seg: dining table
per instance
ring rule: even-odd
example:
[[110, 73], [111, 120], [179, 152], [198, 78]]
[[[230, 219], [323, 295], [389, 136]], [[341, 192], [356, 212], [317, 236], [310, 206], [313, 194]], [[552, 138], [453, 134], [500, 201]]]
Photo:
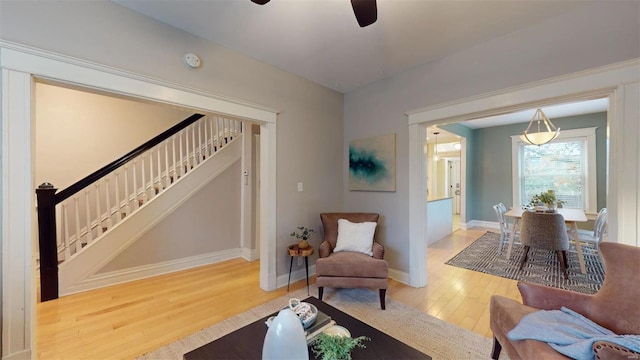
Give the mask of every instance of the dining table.
[[[577, 223], [582, 222], [587, 222], [588, 220], [584, 211], [581, 209], [558, 208], [556, 211], [561, 214], [564, 218], [568, 231], [572, 238], [575, 244], [579, 262], [581, 273], [586, 275], [586, 267], [581, 245], [579, 240]], [[519, 207], [511, 209], [505, 213], [505, 216], [514, 218], [508, 245], [506, 256], [509, 260], [511, 253], [514, 240], [523, 212], [530, 211]]]

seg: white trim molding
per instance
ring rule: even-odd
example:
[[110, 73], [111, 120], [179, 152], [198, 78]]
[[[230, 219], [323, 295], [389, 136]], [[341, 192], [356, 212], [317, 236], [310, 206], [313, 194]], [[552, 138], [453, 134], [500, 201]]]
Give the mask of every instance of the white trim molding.
[[119, 284], [178, 271], [216, 263], [241, 257], [241, 249], [238, 248], [204, 254], [147, 265], [104, 273], [98, 273], [76, 284], [68, 289], [67, 295], [85, 291], [91, 289], [95, 289]]
[[[415, 125], [430, 126], [463, 121], [557, 103], [607, 97], [609, 101], [608, 117], [609, 135], [608, 140], [610, 145], [609, 152], [607, 194], [607, 207], [609, 211], [609, 237], [612, 241], [640, 246], [640, 232], [638, 226], [640, 222], [640, 147], [637, 141], [640, 136], [640, 77], [640, 59], [627, 61], [523, 85], [407, 112], [410, 137], [415, 131]], [[426, 161], [424, 150], [412, 143], [410, 138], [409, 151], [409, 169], [420, 169]], [[417, 187], [426, 187], [421, 172], [409, 170], [409, 191], [411, 198], [421, 192]], [[426, 268], [426, 251], [419, 256], [411, 256], [409, 266], [411, 278], [422, 275], [413, 273]], [[416, 231], [417, 226], [410, 225], [409, 251], [412, 252], [426, 241], [423, 233]], [[410, 224], [414, 219], [426, 222], [426, 211], [424, 207], [412, 205], [410, 207]]]
[[262, 137], [261, 156], [267, 160], [262, 161], [261, 174], [262, 213], [260, 232], [262, 257], [260, 286], [265, 290], [274, 290], [276, 282], [276, 239], [275, 235], [276, 223], [275, 213], [276, 205], [275, 187], [276, 177], [276, 123], [278, 110], [148, 77], [79, 59], [42, 50], [6, 41], [0, 39], [0, 66], [2, 70], [2, 181], [2, 285], [3, 303], [2, 316], [3, 358], [12, 357], [22, 354], [30, 354], [32, 348], [35, 306], [35, 262], [33, 255], [35, 216], [33, 165], [33, 140], [34, 134], [32, 110], [35, 106], [32, 91], [34, 81], [45, 81], [74, 87], [87, 88], [134, 98], [174, 105], [205, 113], [212, 112], [260, 124]]
[[400, 282], [404, 284], [410, 285], [410, 278], [409, 273], [395, 269], [389, 268], [388, 273], [388, 277], [396, 281]]

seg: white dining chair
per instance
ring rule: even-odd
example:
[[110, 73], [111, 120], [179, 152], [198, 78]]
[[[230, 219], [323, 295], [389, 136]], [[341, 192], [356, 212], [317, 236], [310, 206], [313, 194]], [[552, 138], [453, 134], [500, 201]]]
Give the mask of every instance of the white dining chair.
[[[586, 246], [581, 247], [583, 251], [587, 250], [597, 254], [601, 263], [602, 263], [602, 257], [599, 250], [599, 245], [603, 240], [606, 234], [607, 224], [607, 216], [608, 216], [606, 208], [602, 208], [599, 212], [594, 223], [594, 227], [593, 232], [587, 233], [579, 233], [578, 236], [579, 237], [578, 242], [579, 241]], [[571, 240], [576, 240], [572, 238]]]
[[[508, 244], [511, 235], [511, 231], [509, 228], [509, 224], [505, 215], [506, 211], [506, 207], [502, 202], [493, 206], [499, 224], [500, 232], [500, 239], [497, 254], [500, 255], [505, 244]], [[518, 237], [518, 233], [516, 233], [516, 238]]]

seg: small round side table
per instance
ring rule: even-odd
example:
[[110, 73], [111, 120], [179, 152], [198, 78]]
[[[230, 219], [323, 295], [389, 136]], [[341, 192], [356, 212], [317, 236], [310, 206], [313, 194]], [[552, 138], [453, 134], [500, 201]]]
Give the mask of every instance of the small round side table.
[[297, 244], [295, 244], [288, 247], [288, 253], [291, 257], [290, 264], [290, 268], [287, 289], [288, 292], [290, 283], [292, 267], [294, 257], [304, 257], [305, 263], [306, 274], [306, 278], [308, 294], [309, 296], [309, 282], [308, 261], [308, 257], [314, 253], [314, 248], [310, 245], [306, 248], [303, 249], [299, 248]]

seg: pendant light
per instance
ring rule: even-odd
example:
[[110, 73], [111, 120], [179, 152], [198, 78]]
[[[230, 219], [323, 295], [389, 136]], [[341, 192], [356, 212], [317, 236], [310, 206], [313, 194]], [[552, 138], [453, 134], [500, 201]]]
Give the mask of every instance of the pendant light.
[[437, 134], [438, 136], [439, 132], [433, 132], [433, 133], [435, 137], [435, 145], [434, 149], [435, 151], [434, 160], [437, 161], [439, 160], [438, 151], [438, 147]]
[[[520, 139], [525, 142], [530, 144], [539, 146], [550, 142], [556, 138], [559, 135], [560, 129], [555, 127], [541, 109], [537, 109], [528, 126], [524, 132], [520, 135]], [[543, 130], [543, 124], [547, 131]]]

